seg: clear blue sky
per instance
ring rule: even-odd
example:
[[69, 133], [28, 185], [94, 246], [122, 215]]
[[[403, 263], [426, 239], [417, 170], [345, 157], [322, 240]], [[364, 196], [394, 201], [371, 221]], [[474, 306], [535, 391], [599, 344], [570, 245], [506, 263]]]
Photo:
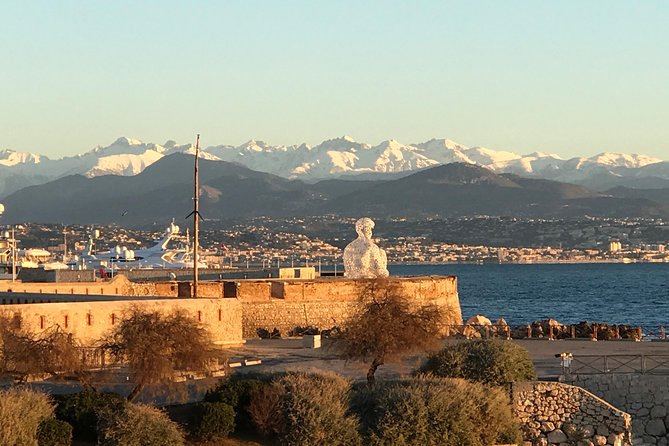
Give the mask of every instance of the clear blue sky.
[[609, 151], [636, 152], [669, 160], [669, 2], [645, 0], [503, 1], [265, 1], [64, 1], [26, 1], [0, 0], [0, 147], [58, 157], [82, 152], [124, 136], [160, 143], [172, 138], [180, 143], [193, 142], [195, 133], [201, 133], [203, 144], [239, 144], [254, 137], [275, 144], [314, 143], [346, 134], [373, 144], [392, 138], [408, 144], [442, 136], [464, 144], [525, 153], [544, 150], [566, 157]]

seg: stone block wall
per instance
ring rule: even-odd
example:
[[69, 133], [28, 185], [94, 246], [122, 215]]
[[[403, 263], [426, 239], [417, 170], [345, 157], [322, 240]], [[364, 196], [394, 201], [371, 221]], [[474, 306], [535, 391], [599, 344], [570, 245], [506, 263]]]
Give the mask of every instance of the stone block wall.
[[[126, 295], [140, 295], [140, 293], [133, 294], [133, 285], [124, 275], [117, 275], [110, 281], [72, 282], [47, 283], [31, 282], [22, 282], [0, 281], [0, 292], [14, 293], [54, 294], [97, 295]], [[155, 295], [155, 288], [152, 288], [149, 295]], [[136, 284], [139, 288], [143, 284]], [[150, 283], [143, 286], [150, 287]]]
[[292, 302], [281, 299], [274, 299], [269, 302], [242, 302], [243, 313], [242, 320], [244, 338], [253, 338], [258, 336], [257, 329], [263, 329], [271, 331], [275, 328], [279, 330], [282, 336], [288, 336], [297, 327], [317, 327], [321, 329], [328, 329], [336, 326], [340, 326], [354, 313], [358, 306], [358, 302]]
[[515, 412], [522, 424], [524, 437], [532, 446], [566, 445], [583, 446], [628, 446], [632, 445], [631, 432], [631, 416], [582, 388], [555, 382], [529, 382], [515, 384], [512, 391], [512, 399]]
[[[238, 331], [245, 337], [256, 337], [258, 329], [273, 331], [276, 327], [285, 337], [296, 328], [309, 326], [326, 329], [342, 325], [358, 307], [360, 295], [371, 281], [340, 278], [322, 278], [314, 280], [287, 279], [245, 280], [200, 283], [198, 290], [199, 298], [194, 301], [221, 301], [220, 305], [226, 305], [222, 301], [234, 301], [240, 313]], [[124, 276], [118, 276], [109, 282], [102, 282], [58, 284], [20, 284], [23, 296], [4, 296], [3, 304], [39, 302], [43, 294], [45, 303], [52, 300], [45, 296], [68, 295], [79, 305], [88, 305], [89, 311], [95, 313], [102, 312], [104, 321], [109, 319], [108, 308], [126, 304], [134, 297], [144, 305], [156, 296], [165, 297], [155, 300], [169, 308], [175, 305], [194, 306], [200, 305], [188, 299], [192, 284], [188, 282], [131, 282]], [[445, 310], [444, 325], [458, 325], [462, 324], [456, 277], [433, 277], [389, 278], [389, 282], [417, 305], [435, 304]], [[56, 306], [40, 308], [43, 316], [57, 314], [54, 320], [62, 321], [66, 315]], [[119, 300], [101, 301], [93, 295], [102, 296], [117, 295]], [[90, 325], [83, 332], [92, 333]], [[220, 339], [228, 339], [225, 334]], [[30, 323], [35, 325], [34, 317]], [[45, 305], [57, 305], [53, 302]]]
[[628, 413], [632, 416], [632, 430], [635, 440], [634, 444], [665, 446], [669, 444], [669, 376], [664, 375], [620, 374], [599, 374], [595, 375], [582, 375], [563, 378], [564, 381], [580, 386], [605, 399]]
[[58, 326], [65, 331], [71, 333], [85, 345], [91, 346], [110, 332], [114, 325], [119, 323], [123, 317], [131, 308], [136, 306], [149, 311], [156, 310], [167, 312], [178, 309], [184, 310], [191, 316], [202, 323], [211, 334], [216, 343], [222, 345], [243, 345], [242, 330], [242, 305], [235, 299], [146, 299], [139, 300], [90, 301], [80, 302], [54, 302], [50, 303], [7, 305], [0, 306], [0, 314], [10, 317], [20, 316], [22, 328], [37, 333]]
[[[238, 297], [242, 303], [243, 313], [243, 333], [246, 338], [256, 337], [258, 329], [273, 331], [276, 327], [284, 337], [296, 328], [309, 326], [326, 329], [342, 325], [358, 307], [361, 292], [369, 282], [364, 280], [357, 280], [333, 278], [332, 279], [271, 281], [261, 282], [240, 282]], [[402, 292], [414, 302], [421, 305], [432, 304], [440, 306], [447, 313], [443, 324], [458, 325], [463, 323], [457, 290], [457, 279], [453, 277], [435, 277], [395, 278], [388, 279], [395, 285], [401, 288]], [[260, 287], [259, 283], [268, 284]], [[256, 288], [250, 289], [252, 283]]]

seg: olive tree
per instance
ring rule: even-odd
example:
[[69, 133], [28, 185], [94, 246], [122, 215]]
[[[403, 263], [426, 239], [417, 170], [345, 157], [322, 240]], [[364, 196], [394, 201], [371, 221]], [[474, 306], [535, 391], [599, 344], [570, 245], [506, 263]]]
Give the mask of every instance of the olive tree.
[[370, 366], [367, 373], [367, 380], [370, 385], [374, 384], [376, 371], [383, 364], [396, 361], [409, 354], [430, 350], [438, 346], [444, 316], [442, 308], [432, 305], [419, 305], [411, 301], [397, 284], [387, 279], [371, 279], [363, 288], [359, 297], [359, 308], [344, 326], [341, 337], [335, 345], [340, 351], [342, 358], [369, 362]]
[[134, 386], [127, 399], [132, 402], [146, 385], [164, 383], [173, 381], [179, 371], [207, 372], [216, 366], [221, 352], [216, 350], [208, 332], [201, 324], [184, 311], [178, 310], [168, 313], [157, 311], [146, 311], [136, 307], [130, 310], [102, 344], [102, 348], [110, 353], [118, 360], [126, 363]]

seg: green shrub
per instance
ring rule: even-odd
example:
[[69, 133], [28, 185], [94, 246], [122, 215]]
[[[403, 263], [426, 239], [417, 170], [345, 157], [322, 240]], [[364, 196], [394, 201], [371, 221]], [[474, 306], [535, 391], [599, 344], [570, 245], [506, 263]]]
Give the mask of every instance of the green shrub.
[[221, 402], [202, 402], [195, 406], [192, 421], [191, 419], [192, 432], [195, 437], [200, 440], [207, 441], [226, 438], [235, 429], [235, 410], [229, 404]]
[[361, 445], [361, 438], [358, 431], [358, 421], [356, 417], [348, 414], [348, 404], [350, 385], [348, 381], [335, 374], [310, 374], [298, 372], [287, 374], [274, 382], [283, 390], [280, 406], [282, 422], [279, 438], [282, 445], [291, 446], [319, 446], [325, 444], [330, 446]]
[[44, 394], [26, 389], [12, 389], [0, 391], [0, 444], [5, 445], [38, 446], [37, 433], [40, 423], [44, 420], [53, 417], [54, 410], [50, 399]]
[[98, 419], [98, 414], [102, 412], [108, 412], [121, 411], [127, 403], [124, 397], [117, 394], [111, 393], [99, 393], [88, 390], [83, 392], [67, 395], [60, 395], [55, 398], [57, 403], [56, 410], [56, 418], [72, 425], [74, 438], [81, 440], [92, 442], [97, 441]]
[[244, 375], [233, 375], [226, 379], [219, 382], [216, 387], [208, 391], [204, 398], [204, 402], [218, 403], [217, 402], [229, 404], [236, 412], [235, 424], [239, 430], [249, 430], [253, 428], [253, 423], [250, 418], [248, 410], [252, 397], [256, 393], [263, 387], [269, 383], [274, 375], [270, 374], [246, 374]]
[[365, 412], [360, 414], [362, 418], [366, 418], [365, 429], [368, 438], [366, 444], [374, 446], [407, 446], [419, 444], [436, 444], [446, 446], [487, 446], [501, 442], [515, 442], [520, 440], [520, 432], [511, 410], [509, 398], [502, 389], [462, 380], [446, 379], [430, 377], [418, 377], [409, 381], [386, 383], [371, 389], [359, 389], [363, 396], [357, 396], [353, 401], [362, 399], [366, 403], [353, 407], [357, 409], [364, 408]]
[[42, 421], [38, 427], [37, 436], [39, 446], [70, 446], [72, 441], [73, 428], [69, 423], [53, 418], [49, 418]]
[[247, 408], [250, 420], [257, 431], [266, 437], [274, 437], [279, 435], [283, 428], [283, 421], [282, 417], [276, 415], [281, 413], [281, 402], [284, 392], [284, 388], [275, 382], [264, 386], [252, 394], [248, 408]]
[[447, 346], [440, 351], [430, 356], [420, 370], [421, 373], [429, 373], [443, 377], [461, 378], [496, 385], [502, 385], [510, 382], [525, 381], [537, 379], [534, 365], [526, 349], [508, 341], [484, 339], [453, 344]]
[[183, 434], [177, 424], [170, 420], [165, 413], [151, 406], [128, 403], [124, 410], [106, 413], [100, 417], [98, 445], [105, 446], [184, 446]]

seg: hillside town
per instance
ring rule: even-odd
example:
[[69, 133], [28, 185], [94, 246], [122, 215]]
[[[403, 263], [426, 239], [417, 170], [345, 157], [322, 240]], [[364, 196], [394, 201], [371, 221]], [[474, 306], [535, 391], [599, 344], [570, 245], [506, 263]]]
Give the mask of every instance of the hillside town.
[[[669, 224], [662, 219], [603, 219], [545, 220], [510, 218], [477, 217], [445, 220], [378, 220], [375, 241], [386, 250], [389, 263], [510, 263], [669, 262]], [[262, 217], [248, 221], [208, 222], [202, 226], [201, 241], [206, 262], [216, 267], [322, 266], [329, 268], [341, 262], [342, 249], [356, 235], [350, 231], [352, 219], [327, 215], [325, 217], [281, 219]], [[98, 249], [105, 250], [120, 246], [136, 249], [160, 238], [164, 228], [125, 228], [115, 225], [97, 227], [27, 224], [15, 227], [22, 248], [44, 247], [56, 256], [72, 256], [83, 249], [91, 230], [99, 231]], [[184, 247], [189, 245], [189, 234], [187, 229], [174, 241]]]

